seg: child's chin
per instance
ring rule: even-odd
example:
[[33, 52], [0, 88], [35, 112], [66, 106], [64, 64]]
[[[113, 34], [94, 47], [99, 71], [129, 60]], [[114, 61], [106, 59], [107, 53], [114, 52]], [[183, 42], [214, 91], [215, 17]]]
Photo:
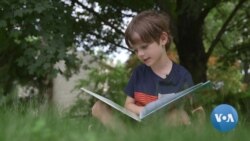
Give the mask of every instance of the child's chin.
[[144, 63], [146, 66], [151, 67], [152, 65], [152, 63], [148, 62], [144, 62]]
[[141, 62], [148, 66], [150, 66], [148, 67], [152, 66], [152, 64], [151, 60], [146, 60], [148, 61], [143, 61]]

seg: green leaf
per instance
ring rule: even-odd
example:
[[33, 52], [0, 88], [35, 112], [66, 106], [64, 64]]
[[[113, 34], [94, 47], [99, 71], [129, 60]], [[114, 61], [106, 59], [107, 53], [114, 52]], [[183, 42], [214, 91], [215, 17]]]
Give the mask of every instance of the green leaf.
[[0, 20], [0, 28], [3, 28], [7, 26], [7, 25], [6, 21], [2, 20]]

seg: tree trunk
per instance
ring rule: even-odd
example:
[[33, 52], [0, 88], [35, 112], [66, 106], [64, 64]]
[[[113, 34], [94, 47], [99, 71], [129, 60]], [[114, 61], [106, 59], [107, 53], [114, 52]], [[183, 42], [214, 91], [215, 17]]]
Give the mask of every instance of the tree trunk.
[[202, 30], [202, 26], [204, 22], [204, 19], [199, 19], [194, 15], [193, 15], [183, 12], [183, 14], [180, 14], [177, 18], [176, 29], [176, 33], [177, 37], [174, 41], [176, 45], [179, 56], [181, 66], [182, 65], [189, 70], [192, 75], [193, 79], [195, 83], [202, 82], [206, 81], [207, 79], [206, 73], [207, 69], [207, 64], [208, 58], [205, 52], [204, 46], [202, 40], [203, 31]]
[[53, 93], [53, 83], [52, 79], [46, 78], [42, 80], [39, 83], [38, 90], [39, 88], [39, 102], [41, 103], [45, 103], [52, 104], [51, 101], [52, 103]]

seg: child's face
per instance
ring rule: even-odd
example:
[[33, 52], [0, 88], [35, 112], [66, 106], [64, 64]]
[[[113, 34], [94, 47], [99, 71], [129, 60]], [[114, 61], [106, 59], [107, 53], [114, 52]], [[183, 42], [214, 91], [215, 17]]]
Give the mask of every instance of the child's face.
[[140, 61], [148, 66], [150, 66], [154, 65], [159, 61], [163, 54], [166, 54], [165, 49], [166, 48], [162, 45], [161, 44], [161, 40], [160, 43], [155, 42], [147, 43], [142, 41], [137, 33], [135, 33], [133, 37], [135, 39], [135, 43], [133, 44], [131, 44], [131, 46], [135, 52], [137, 56]]

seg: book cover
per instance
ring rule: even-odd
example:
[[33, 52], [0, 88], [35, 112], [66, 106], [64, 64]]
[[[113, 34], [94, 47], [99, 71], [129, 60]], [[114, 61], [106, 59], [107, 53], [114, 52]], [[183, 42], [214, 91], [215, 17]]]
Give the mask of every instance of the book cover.
[[93, 96], [98, 99], [110, 106], [128, 116], [132, 118], [137, 121], [141, 121], [141, 120], [149, 115], [150, 115], [168, 105], [176, 101], [189, 94], [193, 94], [191, 93], [206, 86], [210, 85], [211, 82], [209, 81], [206, 82], [202, 83], [199, 83], [182, 91], [176, 93], [166, 94], [162, 94], [161, 98], [157, 99], [157, 100], [150, 103], [146, 105], [139, 115], [136, 114], [130, 111], [109, 99], [105, 97], [88, 90], [82, 87], [81, 90], [90, 95]]

